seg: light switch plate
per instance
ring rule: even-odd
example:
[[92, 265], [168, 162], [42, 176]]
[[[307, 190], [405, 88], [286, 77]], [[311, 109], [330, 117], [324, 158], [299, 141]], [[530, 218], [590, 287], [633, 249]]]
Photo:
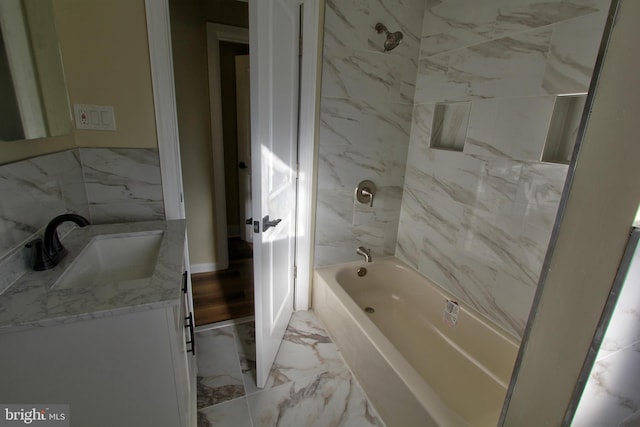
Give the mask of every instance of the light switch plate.
[[113, 106], [106, 106], [82, 104], [73, 104], [74, 110], [76, 129], [99, 130], [112, 131], [116, 131], [114, 108]]

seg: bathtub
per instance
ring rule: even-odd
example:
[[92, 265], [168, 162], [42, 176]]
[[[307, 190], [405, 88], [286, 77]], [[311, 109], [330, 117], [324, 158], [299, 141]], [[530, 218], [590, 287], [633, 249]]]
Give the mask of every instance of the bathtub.
[[[388, 427], [425, 426], [496, 426], [518, 351], [518, 343], [515, 339], [463, 304], [458, 303], [459, 310], [455, 321], [449, 316], [444, 320], [445, 305], [456, 299], [395, 257], [387, 257], [370, 263], [356, 262], [315, 269], [313, 283], [313, 309], [328, 331], [369, 398]], [[356, 273], [361, 266], [367, 269], [366, 275], [361, 277]], [[450, 312], [455, 305], [449, 303]]]

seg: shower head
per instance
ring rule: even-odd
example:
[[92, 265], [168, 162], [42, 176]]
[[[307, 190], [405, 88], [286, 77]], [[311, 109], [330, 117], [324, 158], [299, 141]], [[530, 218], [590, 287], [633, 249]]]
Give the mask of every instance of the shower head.
[[393, 33], [387, 33], [387, 37], [384, 44], [384, 51], [386, 52], [392, 50], [398, 46], [402, 40], [403, 38], [403, 33], [399, 31], [397, 31]]
[[388, 31], [387, 27], [381, 23], [377, 23], [374, 28], [378, 34], [386, 33], [386, 39], [384, 43], [384, 47], [383, 51], [385, 52], [390, 51], [397, 47], [403, 39], [403, 32], [397, 31], [392, 33]]

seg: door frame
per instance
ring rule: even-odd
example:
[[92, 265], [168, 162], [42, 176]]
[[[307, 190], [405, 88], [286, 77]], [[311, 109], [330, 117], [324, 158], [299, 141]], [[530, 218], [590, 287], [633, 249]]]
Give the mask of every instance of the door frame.
[[247, 166], [243, 168], [240, 166], [243, 161], [246, 165], [251, 165], [251, 160], [252, 154], [250, 146], [251, 142], [250, 131], [250, 68], [249, 64], [250, 56], [248, 53], [245, 55], [235, 55], [235, 67], [236, 89], [235, 93], [236, 101], [236, 121], [237, 142], [236, 151], [239, 162], [236, 175], [238, 179], [239, 207], [240, 218], [245, 219], [239, 225], [239, 229], [240, 239], [246, 242], [253, 243], [253, 222], [247, 224], [246, 220], [252, 217], [252, 205], [251, 168]]
[[302, 48], [303, 54], [301, 68], [299, 125], [298, 170], [298, 199], [297, 204], [296, 259], [297, 273], [295, 283], [294, 310], [308, 310], [311, 305], [311, 293], [315, 235], [316, 192], [318, 144], [319, 136], [320, 95], [325, 6], [325, 0], [305, 0], [303, 13], [302, 32], [303, 39]]
[[[317, 161], [319, 106], [324, 14], [325, 0], [306, 0], [303, 18], [303, 51], [300, 114], [299, 178], [298, 189], [296, 244], [297, 276], [295, 287], [294, 310], [305, 310], [309, 308], [314, 251]], [[179, 140], [172, 57], [169, 8], [168, 0], [145, 0], [151, 71], [156, 113], [156, 123], [164, 202], [166, 219], [181, 219], [185, 217], [182, 189], [182, 178], [179, 160]]]
[[180, 160], [178, 125], [171, 41], [169, 9], [168, 0], [145, 0], [145, 6], [147, 22], [147, 30], [154, 101], [155, 113], [164, 207], [166, 219], [185, 219], [182, 176]]

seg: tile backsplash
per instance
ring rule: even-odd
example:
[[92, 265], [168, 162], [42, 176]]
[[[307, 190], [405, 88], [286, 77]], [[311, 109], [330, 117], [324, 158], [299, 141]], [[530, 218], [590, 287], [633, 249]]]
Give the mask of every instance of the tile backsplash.
[[73, 212], [86, 216], [90, 215], [83, 180], [82, 168], [77, 150], [70, 150], [0, 166], [0, 216], [0, 259], [15, 247], [27, 241], [55, 216], [67, 212]]
[[80, 148], [37, 157], [0, 166], [0, 268], [4, 275], [0, 282], [0, 292], [21, 274], [25, 268], [30, 268], [29, 254], [24, 244], [38, 235], [52, 218], [62, 213], [71, 212], [83, 215], [95, 224], [164, 219], [164, 212], [158, 151], [154, 149], [139, 149]]
[[89, 208], [92, 222], [97, 223], [112, 223], [149, 220], [160, 220], [165, 218], [158, 151], [154, 149], [123, 149], [81, 148], [80, 153]]

